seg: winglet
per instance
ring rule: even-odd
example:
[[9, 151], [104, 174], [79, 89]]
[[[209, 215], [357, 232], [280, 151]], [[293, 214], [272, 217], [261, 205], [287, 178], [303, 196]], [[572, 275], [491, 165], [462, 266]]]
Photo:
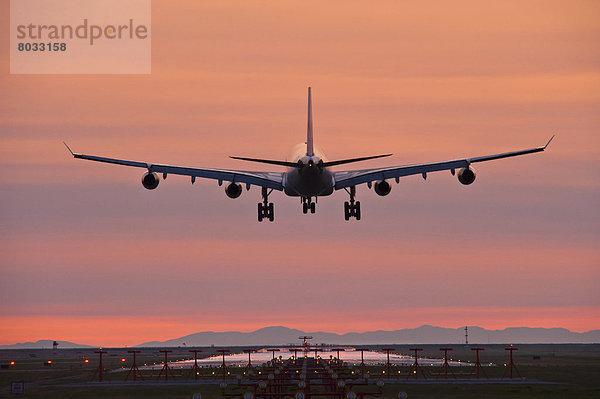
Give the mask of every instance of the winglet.
[[544, 145], [543, 149], [546, 149], [552, 140], [554, 139], [555, 135], [553, 135], [549, 140], [545, 146]]
[[66, 142], [63, 141], [63, 143], [71, 154], [71, 155], [75, 156], [75, 155], [68, 145], [67, 146]]

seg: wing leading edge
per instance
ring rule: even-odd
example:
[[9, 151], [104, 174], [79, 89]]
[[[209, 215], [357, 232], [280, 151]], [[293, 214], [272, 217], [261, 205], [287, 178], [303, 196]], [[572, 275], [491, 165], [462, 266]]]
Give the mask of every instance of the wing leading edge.
[[103, 157], [74, 153], [65, 142], [65, 145], [74, 158], [119, 165], [142, 168], [152, 172], [161, 173], [165, 176], [171, 174], [189, 176], [194, 180], [197, 177], [218, 180], [219, 182], [226, 181], [255, 185], [281, 191], [283, 190], [283, 173], [273, 172], [261, 172], [199, 168], [175, 166], [134, 161]]
[[401, 166], [397, 167], [388, 167], [384, 168], [334, 172], [335, 186], [336, 190], [342, 189], [364, 183], [370, 183], [377, 180], [394, 179], [398, 180], [400, 177], [421, 174], [425, 177], [427, 173], [446, 170], [450, 170], [454, 173], [455, 169], [465, 168], [474, 163], [528, 154], [544, 151], [548, 146], [554, 137], [553, 135], [545, 146], [528, 149], [498, 154], [434, 163]]

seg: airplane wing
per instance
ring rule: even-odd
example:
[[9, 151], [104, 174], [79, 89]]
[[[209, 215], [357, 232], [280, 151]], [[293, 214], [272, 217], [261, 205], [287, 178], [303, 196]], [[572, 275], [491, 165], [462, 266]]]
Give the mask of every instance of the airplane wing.
[[456, 169], [469, 167], [470, 164], [480, 162], [534, 153], [544, 151], [555, 136], [552, 136], [545, 146], [522, 150], [498, 154], [470, 158], [443, 162], [422, 164], [383, 168], [333, 172], [335, 181], [335, 189], [338, 190], [364, 183], [368, 183], [388, 179], [396, 179], [397, 182], [401, 177], [420, 174], [425, 178], [429, 172], [449, 170], [454, 174]]
[[281, 191], [283, 190], [283, 173], [275, 172], [261, 172], [230, 170], [199, 168], [176, 166], [133, 161], [88, 155], [75, 153], [64, 143], [67, 148], [74, 158], [127, 166], [142, 168], [151, 172], [162, 173], [164, 179], [169, 174], [190, 176], [193, 183], [196, 177], [218, 180], [219, 182], [228, 181], [238, 183], [244, 183], [250, 185], [254, 185]]

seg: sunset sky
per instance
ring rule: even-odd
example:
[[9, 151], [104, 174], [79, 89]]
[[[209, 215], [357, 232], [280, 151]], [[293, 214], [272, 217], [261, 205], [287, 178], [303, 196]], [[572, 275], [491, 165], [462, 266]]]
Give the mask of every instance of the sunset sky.
[[[307, 331], [343, 332], [407, 328], [428, 324], [450, 327], [473, 325], [494, 329], [515, 326], [562, 327], [581, 332], [600, 328], [600, 3], [595, 1], [418, 2], [414, 1], [152, 1], [152, 73], [148, 75], [9, 75], [9, 2], [0, 2], [1, 54], [0, 105], [0, 344], [51, 339], [115, 347], [173, 338], [200, 331], [249, 330], [280, 324]], [[347, 169], [439, 161], [540, 146], [557, 134], [547, 152], [476, 165], [477, 181], [465, 187], [447, 172], [405, 178], [382, 198], [364, 185], [357, 188], [364, 220], [345, 222], [343, 216], [344, 191], [319, 199], [316, 215], [302, 215], [300, 201], [274, 192], [275, 223], [256, 222], [257, 186], [232, 201], [214, 181], [197, 181], [193, 187], [187, 177], [171, 176], [152, 192], [139, 183], [143, 170], [71, 159], [62, 142], [83, 153], [189, 166], [280, 171], [280, 167], [255, 165], [227, 158], [231, 155], [284, 159], [290, 148], [306, 138], [306, 89], [312, 85], [315, 140], [331, 160], [393, 152], [393, 157], [342, 167]]]

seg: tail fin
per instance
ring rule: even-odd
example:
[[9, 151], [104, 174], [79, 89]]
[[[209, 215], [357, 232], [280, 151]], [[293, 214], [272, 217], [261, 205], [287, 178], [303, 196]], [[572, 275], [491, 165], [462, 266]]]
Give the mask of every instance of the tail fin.
[[313, 135], [312, 109], [311, 91], [311, 87], [308, 87], [308, 111], [307, 134], [307, 139], [306, 143], [307, 147], [307, 151], [306, 156], [314, 156]]

